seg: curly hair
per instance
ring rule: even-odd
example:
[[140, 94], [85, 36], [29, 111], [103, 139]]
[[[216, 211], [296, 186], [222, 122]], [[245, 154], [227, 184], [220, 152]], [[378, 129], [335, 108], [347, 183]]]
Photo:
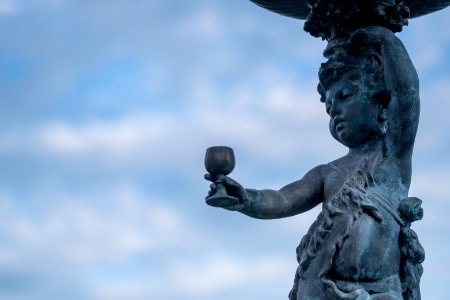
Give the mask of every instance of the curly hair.
[[304, 26], [304, 30], [316, 37], [320, 37], [323, 39], [329, 40], [337, 36], [347, 35], [358, 28], [370, 25], [377, 25], [385, 27], [395, 32], [401, 31], [403, 26], [407, 25], [410, 14], [409, 8], [399, 0], [350, 1], [348, 0], [318, 0], [313, 5], [311, 11], [306, 20]]
[[387, 108], [391, 98], [390, 92], [387, 90], [384, 78], [384, 73], [382, 60], [378, 49], [372, 48], [363, 48], [353, 44], [350, 48], [350, 43], [346, 43], [326, 49], [326, 54], [330, 59], [326, 62], [321, 64], [319, 71], [319, 83], [317, 89], [320, 95], [321, 102], [325, 102], [325, 94], [328, 89], [341, 78], [345, 75], [350, 80], [354, 82], [364, 89], [372, 91], [372, 100], [377, 103], [381, 104], [382, 108]]

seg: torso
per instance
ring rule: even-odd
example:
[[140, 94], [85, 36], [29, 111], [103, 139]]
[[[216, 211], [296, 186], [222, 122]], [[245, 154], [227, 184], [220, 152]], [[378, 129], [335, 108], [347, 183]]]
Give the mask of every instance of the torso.
[[[363, 214], [355, 221], [350, 229], [349, 235], [337, 249], [332, 270], [330, 270], [330, 275], [338, 279], [357, 281], [369, 281], [378, 280], [399, 272], [400, 262], [400, 253], [398, 245], [398, 241], [400, 226], [394, 217], [387, 211], [377, 205], [375, 200], [374, 205], [379, 208], [383, 218], [381, 222], [379, 222], [367, 214]], [[344, 183], [347, 178], [351, 175], [366, 157], [356, 158], [343, 157], [327, 165], [326, 176], [324, 182], [324, 205], [334, 195]], [[393, 208], [402, 199], [407, 196], [404, 193], [405, 187], [398, 186], [392, 189], [392, 181], [386, 181], [382, 179], [387, 177], [387, 175], [383, 176], [383, 162], [380, 162], [379, 168], [374, 170], [382, 173], [377, 176], [381, 178], [377, 184], [377, 190], [385, 194], [382, 196], [391, 201]], [[388, 194], [384, 191], [395, 191]]]
[[[299, 262], [298, 272], [299, 277], [294, 286], [291, 299], [350, 299], [352, 291], [362, 288], [371, 295], [390, 295], [390, 299], [402, 299], [402, 289], [400, 281], [400, 265], [401, 255], [399, 247], [399, 238], [401, 225], [398, 214], [398, 203], [407, 197], [409, 178], [402, 178], [402, 167], [395, 159], [387, 159], [371, 151], [371, 156], [345, 156], [322, 167], [324, 200], [322, 212], [303, 239], [297, 250]], [[326, 215], [333, 211], [330, 206], [342, 211], [333, 217], [331, 230], [318, 245], [314, 241], [320, 238], [322, 225], [328, 223]], [[378, 216], [366, 208], [362, 209], [361, 204], [367, 205], [377, 211]], [[366, 188], [367, 182], [363, 180], [365, 174], [372, 179], [371, 184]], [[347, 190], [357, 191], [359, 188], [365, 192], [348, 195]], [[304, 268], [304, 261], [311, 261]], [[355, 185], [353, 180], [363, 183]], [[312, 257], [308, 260], [309, 253], [313, 253]], [[354, 175], [361, 171], [362, 176]], [[357, 202], [348, 202], [346, 198]]]
[[333, 267], [330, 271], [330, 276], [336, 279], [355, 281], [373, 281], [382, 279], [399, 272], [400, 266], [400, 252], [398, 244], [400, 227], [392, 217], [385, 215], [382, 221], [379, 223], [369, 216], [364, 214], [356, 220], [349, 232], [349, 237], [345, 239], [341, 247], [336, 249]]

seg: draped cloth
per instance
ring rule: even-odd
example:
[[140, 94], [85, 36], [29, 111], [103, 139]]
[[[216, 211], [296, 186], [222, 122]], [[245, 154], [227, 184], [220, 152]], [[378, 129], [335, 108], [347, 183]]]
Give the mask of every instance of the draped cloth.
[[[297, 248], [297, 259], [299, 263], [296, 273], [293, 287], [289, 295], [289, 300], [354, 299], [377, 299], [376, 295], [382, 297], [378, 299], [402, 299], [402, 288], [399, 275], [400, 253], [398, 243], [388, 243], [393, 240], [398, 241], [398, 236], [401, 228], [405, 225], [394, 203], [382, 195], [380, 188], [375, 182], [370, 171], [368, 159], [365, 159], [344, 182], [334, 195], [324, 201], [322, 210]], [[380, 249], [373, 249], [374, 240], [379, 239]], [[399, 266], [384, 266], [393, 262]], [[384, 270], [390, 273], [383, 275]], [[390, 247], [382, 244], [390, 244]]]

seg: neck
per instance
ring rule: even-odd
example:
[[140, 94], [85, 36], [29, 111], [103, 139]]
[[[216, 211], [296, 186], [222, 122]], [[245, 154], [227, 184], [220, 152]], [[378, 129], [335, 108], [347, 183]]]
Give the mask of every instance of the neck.
[[350, 147], [349, 149], [348, 156], [366, 156], [370, 154], [378, 152], [382, 147], [383, 144], [381, 139], [376, 139], [368, 142], [364, 144], [358, 145], [354, 147]]

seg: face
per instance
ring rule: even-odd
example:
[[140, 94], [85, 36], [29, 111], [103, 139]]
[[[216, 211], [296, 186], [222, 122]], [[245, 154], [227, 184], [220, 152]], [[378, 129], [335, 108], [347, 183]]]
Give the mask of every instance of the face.
[[372, 100], [374, 92], [367, 89], [363, 82], [363, 78], [355, 81], [348, 78], [348, 75], [344, 75], [325, 92], [325, 100], [326, 110], [330, 117], [329, 129], [333, 137], [346, 146], [350, 148], [358, 147], [378, 138], [381, 132], [381, 124], [378, 120], [381, 112], [381, 106]]

